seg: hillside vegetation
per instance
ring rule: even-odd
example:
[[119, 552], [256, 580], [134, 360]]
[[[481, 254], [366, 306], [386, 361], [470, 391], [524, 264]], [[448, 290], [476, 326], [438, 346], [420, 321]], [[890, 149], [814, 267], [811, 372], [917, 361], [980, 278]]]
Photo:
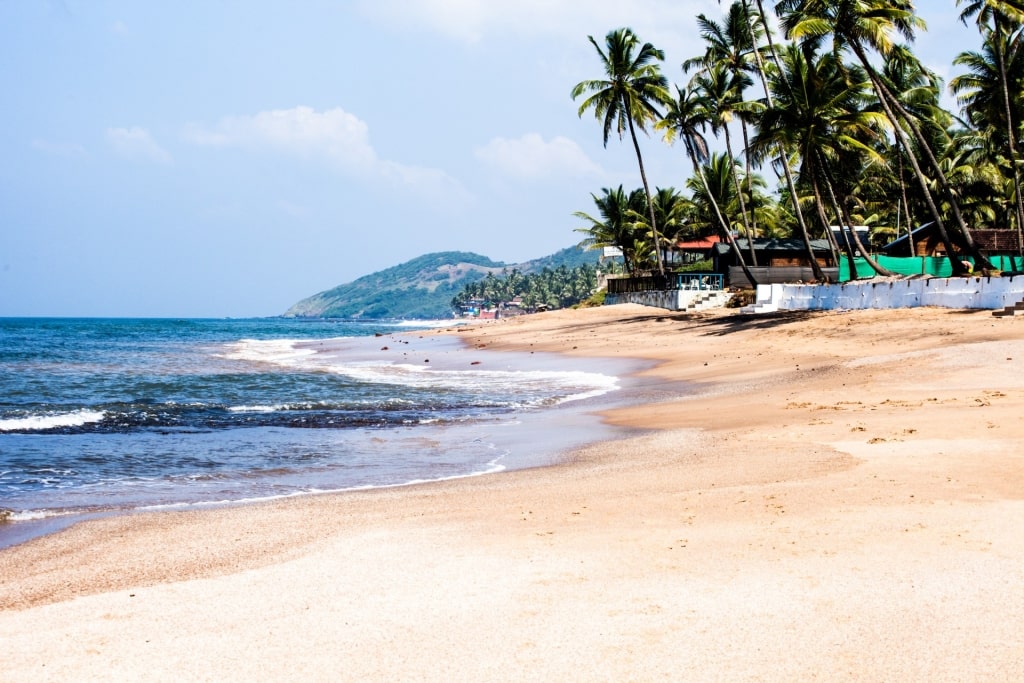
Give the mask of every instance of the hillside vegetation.
[[287, 317], [397, 319], [435, 319], [452, 317], [452, 300], [469, 284], [483, 279], [489, 274], [498, 277], [515, 269], [525, 274], [561, 267], [574, 268], [584, 264], [595, 264], [598, 260], [597, 252], [588, 252], [576, 247], [569, 247], [554, 254], [518, 264], [506, 264], [475, 253], [451, 251], [427, 254], [390, 268], [360, 278], [354, 281], [311, 296], [295, 304], [283, 314]]

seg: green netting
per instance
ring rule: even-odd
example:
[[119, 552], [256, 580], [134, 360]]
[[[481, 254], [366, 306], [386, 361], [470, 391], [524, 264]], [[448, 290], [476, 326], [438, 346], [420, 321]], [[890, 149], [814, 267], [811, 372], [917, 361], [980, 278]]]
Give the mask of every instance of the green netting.
[[[942, 277], [949, 277], [952, 273], [952, 268], [947, 257], [899, 257], [879, 256], [874, 259], [883, 267], [900, 275], [928, 275]], [[874, 277], [876, 273], [863, 258], [855, 258], [857, 279]], [[842, 258], [840, 262], [839, 275], [839, 282], [851, 280], [848, 259]]]
[[[949, 277], [952, 273], [952, 268], [947, 257], [900, 257], [876, 256], [876, 261], [882, 266], [891, 271], [900, 275], [928, 275], [940, 277]], [[988, 258], [996, 269], [1004, 271], [1013, 271], [1024, 270], [1024, 259], [1007, 256], [993, 256]], [[876, 274], [863, 258], [855, 258], [857, 279], [873, 278]], [[840, 262], [839, 275], [839, 282], [845, 282], [851, 279], [847, 258], [842, 258]], [[966, 260], [973, 262], [972, 258]]]
[[[889, 270], [900, 275], [928, 275], [940, 277], [949, 277], [952, 273], [952, 268], [949, 261], [946, 257], [899, 257], [879, 256], [875, 259], [880, 265]], [[1007, 256], [994, 256], [989, 258], [996, 269], [1006, 271], [1024, 270], [1024, 260]], [[875, 272], [863, 258], [856, 258], [856, 278], [861, 279], [875, 277]], [[839, 275], [839, 281], [844, 282], [851, 279], [847, 259], [842, 258], [840, 262]], [[973, 259], [966, 259], [973, 262]]]

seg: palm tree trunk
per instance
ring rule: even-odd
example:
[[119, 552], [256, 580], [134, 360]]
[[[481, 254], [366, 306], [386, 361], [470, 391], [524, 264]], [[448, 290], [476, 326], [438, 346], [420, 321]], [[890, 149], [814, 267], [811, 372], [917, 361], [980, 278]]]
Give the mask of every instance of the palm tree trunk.
[[[814, 253], [803, 212], [799, 204], [799, 198], [786, 155], [780, 147], [778, 151], [793, 204], [794, 211], [814, 276], [818, 281], [826, 282], [827, 278], [820, 266]], [[754, 45], [753, 51], [763, 86], [768, 106], [774, 107], [773, 99], [770, 91], [767, 74], [758, 46]], [[771, 36], [771, 32], [761, 0], [756, 0], [773, 60], [778, 68], [779, 64], [778, 56]], [[780, 67], [779, 72], [784, 73]]]
[[994, 12], [994, 18], [996, 38], [995, 50], [1000, 72], [1000, 81], [1007, 124], [1007, 140], [1013, 176], [1019, 256], [1024, 257], [1024, 201], [1021, 196], [1021, 185], [1015, 141], [1016, 132], [1013, 122], [1012, 110], [1009, 93], [1008, 78], [1005, 61], [1002, 22], [999, 12]]
[[632, 140], [637, 157], [642, 181], [646, 196], [653, 237], [656, 258], [660, 275], [664, 277], [665, 273], [663, 261], [661, 253], [661, 241], [657, 226], [652, 198], [647, 179], [637, 138], [635, 132], [633, 121], [631, 116], [626, 116]]
[[[934, 200], [926, 177], [923, 173], [914, 151], [907, 142], [900, 121], [894, 113], [889, 99], [886, 95], [887, 91], [880, 82], [877, 74], [868, 65], [867, 72], [883, 110], [893, 127], [894, 136], [907, 152], [907, 157], [910, 162], [938, 231], [947, 253], [954, 275], [966, 275], [966, 270], [955, 256], [955, 250]], [[857, 46], [858, 56], [860, 59], [864, 52]]]
[[[829, 221], [825, 211], [819, 183], [817, 178], [812, 176], [811, 181], [812, 191], [815, 198], [815, 204], [819, 219], [822, 224], [829, 239], [830, 244], [835, 245]], [[841, 232], [843, 239], [843, 248], [851, 274], [851, 279], [856, 279], [857, 273], [855, 255], [852, 246], [849, 241], [844, 232]], [[835, 251], [833, 258], [838, 267], [838, 256]], [[838, 219], [838, 207], [834, 207]]]
[[[852, 221], [846, 208], [844, 202], [838, 201], [834, 193], [835, 184], [829, 169], [818, 151], [818, 160], [821, 164], [827, 187], [831, 200], [840, 220], [840, 231], [849, 249], [849, 239], [852, 237], [857, 250], [872, 269], [879, 275], [888, 277], [895, 276], [893, 272], [880, 265], [872, 256], [860, 239], [853, 227]], [[851, 275], [856, 276], [856, 269], [851, 271]], [[847, 236], [847, 227], [850, 232]]]
[[[747, 125], [745, 121], [741, 120], [741, 130], [743, 135], [744, 145], [744, 154], [745, 176], [748, 193], [752, 200], [754, 196], [752, 173], [749, 155], [749, 134]], [[756, 208], [752, 208], [750, 214], [751, 221], [750, 226], [753, 238], [757, 238], [757, 221]], [[756, 259], [752, 261], [752, 265], [757, 266]]]
[[723, 126], [725, 137], [728, 158], [730, 162], [730, 166], [741, 210], [741, 214], [744, 228], [744, 233], [747, 239], [752, 265], [757, 265], [755, 252], [751, 234], [751, 230], [742, 189], [740, 182], [735, 172], [734, 156], [732, 151], [731, 136], [727, 124]]
[[697, 156], [691, 144], [687, 139], [686, 144], [687, 152], [693, 165], [695, 173], [698, 175], [721, 228], [734, 253], [740, 266], [748, 280], [755, 287], [759, 283], [746, 263], [741, 250], [737, 244], [715, 198], [711, 192], [703, 169], [697, 161]]
[[[936, 159], [927, 140], [909, 113], [887, 87], [870, 63], [862, 47], [854, 40], [851, 45], [869, 76], [882, 106], [896, 130], [902, 132], [898, 120], [893, 113], [894, 108], [911, 131], [931, 168], [935, 173], [943, 192], [948, 200], [959, 230], [959, 234], [968, 253], [975, 258], [976, 264], [983, 268], [992, 269], [992, 265], [980, 251], [973, 239], [960, 211], [959, 205], [954, 192]], [[959, 275], [967, 274], [966, 268], [949, 253], [954, 274]], [[914, 159], [916, 155], [908, 148], [909, 158]]]
[[[911, 257], [916, 257], [916, 251], [912, 235], [914, 222], [908, 199], [904, 177], [902, 146], [897, 138], [896, 146], [899, 180], [902, 201], [905, 211], [908, 228], [908, 241]], [[898, 236], [898, 225], [897, 227], [897, 238]]]

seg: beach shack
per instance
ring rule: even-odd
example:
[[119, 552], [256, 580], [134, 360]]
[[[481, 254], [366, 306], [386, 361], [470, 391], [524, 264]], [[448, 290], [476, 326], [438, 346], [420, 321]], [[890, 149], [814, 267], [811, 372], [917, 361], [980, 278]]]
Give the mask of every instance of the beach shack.
[[[1021, 257], [1021, 245], [1019, 235], [1015, 230], [1003, 229], [982, 229], [969, 231], [980, 252], [1001, 270], [1015, 271], [1024, 270], [1024, 261]], [[934, 222], [929, 222], [882, 247], [882, 253], [890, 257], [911, 257], [923, 259], [944, 259], [947, 255], [945, 245]], [[958, 251], [954, 256], [960, 258], [963, 250], [956, 242], [956, 234], [951, 232], [950, 237]]]
[[[757, 266], [751, 264], [749, 243], [746, 238], [736, 238], [736, 243], [759, 284], [809, 282], [815, 280], [807, 248], [803, 240], [796, 238], [754, 238], [753, 243]], [[748, 288], [753, 286], [746, 277], [730, 244], [720, 241], [712, 250], [715, 272], [723, 274], [729, 286], [741, 288]], [[811, 247], [816, 261], [828, 277], [834, 279], [839, 275], [828, 240], [811, 240]]]
[[666, 263], [672, 266], [683, 267], [692, 265], [703, 261], [712, 260], [714, 247], [721, 242], [721, 237], [713, 235], [688, 240], [679, 241], [675, 244], [673, 249], [666, 254]]

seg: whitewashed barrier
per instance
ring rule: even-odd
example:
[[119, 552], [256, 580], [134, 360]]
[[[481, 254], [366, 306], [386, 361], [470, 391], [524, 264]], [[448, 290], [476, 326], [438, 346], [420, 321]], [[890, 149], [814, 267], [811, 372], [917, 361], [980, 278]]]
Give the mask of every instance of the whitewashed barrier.
[[670, 290], [660, 291], [627, 292], [606, 296], [605, 303], [609, 305], [627, 303], [632, 303], [675, 311], [683, 311], [701, 308], [721, 307], [731, 298], [731, 294], [722, 290]]
[[906, 308], [924, 306], [963, 309], [1001, 309], [1024, 300], [1024, 277], [1013, 277], [923, 278], [863, 281], [821, 285], [782, 284], [761, 285], [757, 286], [757, 302], [743, 309], [748, 312], [765, 312], [773, 310], [810, 310]]

